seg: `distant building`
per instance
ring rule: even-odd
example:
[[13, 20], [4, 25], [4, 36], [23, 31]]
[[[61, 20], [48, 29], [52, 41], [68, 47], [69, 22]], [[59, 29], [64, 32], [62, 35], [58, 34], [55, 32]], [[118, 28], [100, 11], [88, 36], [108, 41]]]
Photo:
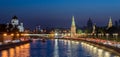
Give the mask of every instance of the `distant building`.
[[112, 22], [112, 18], [110, 17], [108, 24], [108, 28], [111, 28], [113, 26]]
[[92, 33], [93, 23], [90, 17], [87, 22], [86, 33]]
[[76, 37], [76, 27], [75, 23], [74, 16], [72, 16], [72, 20], [71, 29], [71, 37]]
[[14, 31], [15, 29], [19, 31], [20, 32], [24, 32], [24, 30], [23, 23], [19, 23], [19, 21], [17, 17], [18, 16], [13, 16], [11, 22], [9, 23], [7, 23], [7, 27], [5, 27], [9, 30], [7, 31]]
[[90, 17], [89, 20], [87, 22], [87, 27], [88, 29], [92, 29], [93, 25], [93, 23]]

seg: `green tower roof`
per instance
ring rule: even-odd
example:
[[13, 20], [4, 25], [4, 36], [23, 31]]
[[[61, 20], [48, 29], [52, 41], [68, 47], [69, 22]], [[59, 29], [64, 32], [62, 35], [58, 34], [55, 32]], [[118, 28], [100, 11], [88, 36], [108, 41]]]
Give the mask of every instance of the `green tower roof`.
[[72, 25], [70, 26], [75, 26], [75, 23], [74, 16], [72, 16]]

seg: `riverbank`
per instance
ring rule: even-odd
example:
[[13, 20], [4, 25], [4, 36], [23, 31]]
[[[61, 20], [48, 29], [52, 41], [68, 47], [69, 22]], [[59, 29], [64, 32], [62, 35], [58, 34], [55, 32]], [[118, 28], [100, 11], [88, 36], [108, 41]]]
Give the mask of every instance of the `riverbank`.
[[116, 54], [120, 56], [120, 48], [108, 45], [107, 45], [100, 43], [89, 41], [84, 38], [58, 38], [61, 39], [72, 40], [81, 41], [94, 46], [107, 50]]
[[16, 47], [17, 46], [31, 42], [30, 40], [26, 41], [23, 41], [15, 43], [9, 43], [1, 45], [0, 46], [0, 51], [3, 50]]

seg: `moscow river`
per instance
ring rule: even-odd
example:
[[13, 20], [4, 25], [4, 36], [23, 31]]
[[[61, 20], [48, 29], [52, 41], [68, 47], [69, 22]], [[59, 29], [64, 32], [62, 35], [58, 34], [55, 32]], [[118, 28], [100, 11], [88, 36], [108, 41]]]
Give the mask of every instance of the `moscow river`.
[[120, 57], [118, 56], [117, 55], [113, 53], [99, 48], [88, 44], [83, 42], [71, 40], [55, 39], [47, 39], [49, 40], [45, 40], [45, 42], [44, 42], [40, 40], [33, 40], [33, 42], [18, 46], [14, 47], [16, 48], [11, 48], [7, 50], [4, 50], [0, 51], [0, 57]]

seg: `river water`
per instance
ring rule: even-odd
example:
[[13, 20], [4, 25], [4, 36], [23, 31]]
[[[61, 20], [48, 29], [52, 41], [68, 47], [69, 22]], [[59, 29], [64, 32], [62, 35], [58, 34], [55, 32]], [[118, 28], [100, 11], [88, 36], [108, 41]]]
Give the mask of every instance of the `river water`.
[[33, 42], [18, 46], [14, 47], [16, 48], [11, 48], [7, 50], [4, 50], [0, 51], [0, 57], [120, 57], [115, 54], [111, 52], [101, 49], [97, 47], [95, 47], [86, 43], [78, 41], [70, 40], [57, 39], [51, 40], [53, 39], [49, 39], [44, 42], [39, 40], [34, 40]]

